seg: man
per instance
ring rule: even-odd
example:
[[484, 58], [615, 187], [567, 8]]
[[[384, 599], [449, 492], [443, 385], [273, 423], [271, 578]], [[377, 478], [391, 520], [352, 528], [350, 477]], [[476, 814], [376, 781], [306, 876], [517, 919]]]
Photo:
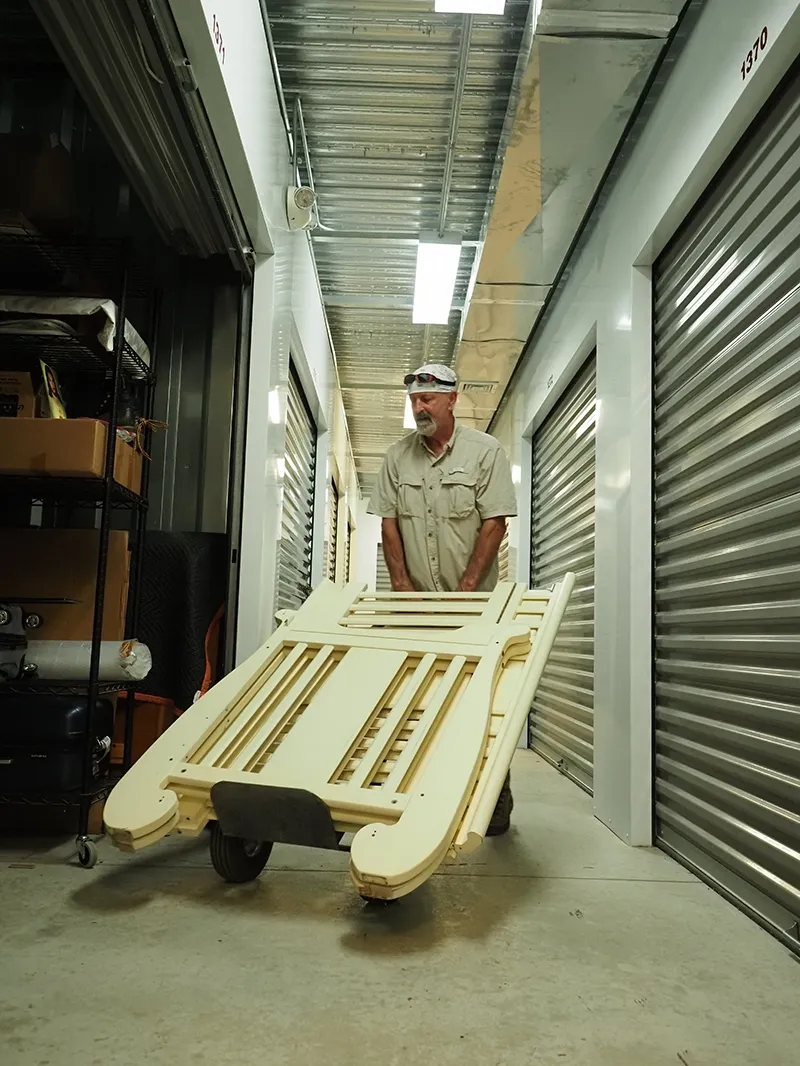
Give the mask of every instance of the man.
[[[387, 452], [368, 511], [381, 517], [383, 549], [394, 591], [491, 591], [498, 582], [497, 556], [506, 528], [506, 518], [516, 515], [516, 498], [508, 461], [498, 441], [486, 434], [455, 424], [454, 412], [459, 386], [454, 372], [444, 365], [425, 365], [405, 378], [417, 429], [403, 438]], [[508, 831], [513, 801], [507, 777], [486, 834], [495, 835]]]

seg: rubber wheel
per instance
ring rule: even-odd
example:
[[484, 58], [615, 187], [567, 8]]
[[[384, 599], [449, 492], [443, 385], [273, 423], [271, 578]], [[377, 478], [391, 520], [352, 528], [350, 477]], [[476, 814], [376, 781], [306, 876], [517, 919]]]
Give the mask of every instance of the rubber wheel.
[[214, 822], [211, 831], [209, 850], [212, 865], [222, 879], [230, 883], [245, 883], [257, 879], [266, 865], [273, 846], [271, 842], [248, 841], [238, 837], [227, 836], [220, 830], [219, 823]]
[[90, 869], [94, 867], [98, 860], [98, 850], [96, 844], [90, 840], [78, 841], [78, 852], [77, 852], [79, 864], [86, 869]]

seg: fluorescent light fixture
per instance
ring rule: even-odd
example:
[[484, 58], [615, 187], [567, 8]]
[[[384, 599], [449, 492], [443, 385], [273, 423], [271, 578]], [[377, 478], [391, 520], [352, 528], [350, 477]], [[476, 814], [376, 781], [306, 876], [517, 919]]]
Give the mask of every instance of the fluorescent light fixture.
[[513, 484], [517, 485], [521, 484], [521, 467], [518, 465], [512, 465], [511, 469], [511, 473], [512, 479]]
[[505, 6], [505, 0], [435, 0], [435, 11], [439, 13], [486, 14], [492, 14], [503, 15]]
[[275, 425], [279, 425], [281, 421], [281, 414], [279, 393], [277, 389], [272, 389], [268, 395], [268, 414], [269, 422]]
[[405, 400], [404, 429], [416, 429], [416, 422], [413, 413], [410, 396], [407, 395]]
[[453, 235], [440, 236], [421, 234], [418, 247], [412, 320], [416, 324], [447, 324], [452, 304], [461, 251], [461, 237]]

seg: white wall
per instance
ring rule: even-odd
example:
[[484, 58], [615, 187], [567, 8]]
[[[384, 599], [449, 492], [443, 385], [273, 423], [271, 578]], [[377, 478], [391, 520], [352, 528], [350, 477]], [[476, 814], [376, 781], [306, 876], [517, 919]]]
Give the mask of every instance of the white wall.
[[[266, 639], [274, 627], [275, 579], [282, 504], [282, 468], [290, 352], [319, 430], [312, 579], [315, 583], [323, 577], [327, 514], [325, 506], [328, 478], [334, 464], [354, 522], [357, 518], [357, 483], [324, 312], [307, 235], [288, 231], [284, 211], [284, 189], [292, 180], [290, 159], [258, 0], [221, 4], [208, 0], [169, 0], [206, 109], [248, 229], [256, 256], [245, 470], [237, 660], [242, 661]], [[271, 391], [278, 395], [279, 420], [269, 419]], [[225, 55], [214, 39], [213, 20], [216, 15]]]
[[[796, 57], [800, 43], [800, 11], [795, 0], [710, 0], [593, 232], [533, 346], [506, 408], [494, 429], [521, 468], [518, 576], [524, 579], [529, 551], [530, 489], [530, 436], [596, 342], [597, 347], [595, 713], [595, 814], [625, 841], [639, 845], [652, 842], [651, 732], [651, 372], [652, 350], [650, 266]], [[746, 81], [742, 81], [741, 63], [766, 24], [770, 43]]]

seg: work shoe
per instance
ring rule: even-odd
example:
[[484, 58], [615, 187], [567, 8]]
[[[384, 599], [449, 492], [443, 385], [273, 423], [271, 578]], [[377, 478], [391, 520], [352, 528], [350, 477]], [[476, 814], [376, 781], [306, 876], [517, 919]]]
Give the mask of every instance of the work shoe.
[[510, 827], [510, 819], [514, 804], [513, 797], [510, 787], [510, 772], [503, 785], [488, 827], [485, 836], [494, 836], [506, 834]]

